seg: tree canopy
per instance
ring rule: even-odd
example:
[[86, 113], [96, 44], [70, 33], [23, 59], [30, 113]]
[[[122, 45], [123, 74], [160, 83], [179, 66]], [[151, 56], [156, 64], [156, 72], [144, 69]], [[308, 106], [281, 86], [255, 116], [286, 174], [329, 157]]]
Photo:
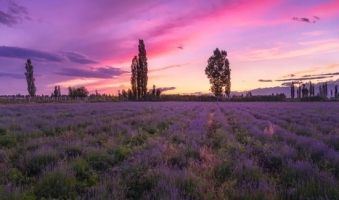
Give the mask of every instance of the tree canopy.
[[224, 90], [226, 95], [229, 99], [230, 95], [231, 86], [230, 77], [230, 73], [229, 62], [227, 58], [227, 52], [223, 50], [221, 51], [217, 48], [213, 51], [213, 55], [208, 59], [208, 64], [205, 70], [205, 73], [209, 79], [211, 86], [211, 90], [214, 94], [216, 96], [222, 96]]
[[73, 87], [68, 87], [69, 95], [69, 96], [74, 98], [75, 97], [87, 97], [89, 93], [87, 89], [88, 88], [86, 88], [83, 86], [77, 88]]

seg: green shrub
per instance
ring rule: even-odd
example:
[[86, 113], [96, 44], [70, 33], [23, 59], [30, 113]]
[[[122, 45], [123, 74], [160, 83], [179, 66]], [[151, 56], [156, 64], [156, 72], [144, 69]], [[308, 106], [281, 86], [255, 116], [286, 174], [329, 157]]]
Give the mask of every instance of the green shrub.
[[178, 153], [172, 156], [168, 159], [168, 164], [172, 166], [177, 167], [180, 169], [182, 169], [186, 167], [187, 167], [188, 163], [187, 160], [182, 154]]
[[179, 135], [177, 134], [175, 134], [171, 136], [170, 139], [172, 143], [176, 144], [180, 144], [181, 143], [185, 144], [185, 140]]
[[298, 135], [305, 136], [311, 136], [311, 132], [307, 129], [305, 128], [301, 128], [303, 129], [298, 129], [294, 132]]
[[9, 180], [10, 182], [15, 184], [16, 185], [22, 184], [25, 181], [23, 181], [25, 178], [20, 170], [16, 169], [17, 168], [14, 168], [10, 169], [7, 175], [8, 182]]
[[64, 169], [57, 169], [51, 172], [46, 172], [41, 178], [36, 186], [34, 190], [34, 194], [38, 197], [41, 198], [46, 198], [51, 199], [49, 198], [64, 199], [73, 199], [77, 196], [75, 188], [76, 180], [76, 179], [73, 174]]
[[32, 157], [26, 157], [24, 171], [30, 176], [35, 176], [39, 175], [44, 168], [49, 164], [51, 163], [55, 163], [58, 161], [59, 157], [56, 151], [52, 150], [49, 150], [45, 151], [40, 151], [36, 154], [31, 156]]
[[77, 180], [76, 185], [76, 189], [78, 192], [79, 193], [83, 193], [87, 188], [95, 185], [99, 182], [99, 178], [97, 174], [93, 171], [91, 170], [90, 166], [85, 160], [79, 159], [73, 164], [73, 165], [72, 169], [74, 170], [76, 179]]
[[231, 176], [233, 172], [233, 164], [229, 162], [223, 161], [220, 165], [216, 167], [214, 171], [214, 175], [217, 181], [221, 184], [225, 182], [225, 180]]
[[267, 155], [265, 155], [261, 157], [259, 162], [260, 166], [267, 170], [268, 172], [273, 173], [280, 173], [282, 168], [283, 162], [283, 160], [279, 157]]
[[184, 154], [186, 158], [187, 159], [192, 158], [196, 160], [200, 160], [201, 159], [200, 155], [199, 150], [195, 150], [190, 148], [188, 148], [184, 150]]
[[169, 128], [173, 123], [174, 122], [168, 121], [162, 121], [164, 122], [160, 122], [155, 126], [160, 130], [165, 130]]
[[186, 178], [182, 179], [179, 179], [175, 182], [177, 182], [177, 187], [179, 188], [180, 192], [181, 195], [187, 199], [201, 199], [202, 197], [199, 193], [197, 185], [197, 181], [196, 181], [191, 178]]
[[17, 137], [14, 135], [0, 135], [0, 147], [5, 148], [10, 148], [16, 146], [17, 142]]
[[144, 144], [148, 138], [148, 135], [145, 133], [138, 133], [140, 134], [133, 135], [133, 136], [126, 139], [124, 143], [125, 144], [133, 146], [140, 146]]
[[65, 148], [65, 153], [67, 158], [70, 159], [75, 157], [83, 155], [82, 154], [82, 150], [81, 146], [69, 146]]
[[125, 198], [128, 199], [140, 199], [145, 192], [147, 192], [152, 191], [152, 190], [156, 185], [159, 179], [158, 175], [154, 174], [150, 174], [146, 175], [144, 174], [145, 170], [145, 168], [141, 166], [132, 166], [134, 167], [130, 167], [123, 170], [122, 175], [125, 181], [126, 187], [126, 194]]
[[57, 133], [54, 128], [52, 129], [44, 129], [42, 130], [43, 134], [43, 135], [48, 136], [52, 136], [52, 137], [57, 135]]
[[5, 135], [7, 135], [8, 131], [6, 128], [2, 127], [0, 127], [0, 136]]
[[108, 170], [109, 168], [110, 167], [114, 165], [114, 157], [109, 155], [105, 152], [97, 151], [91, 151], [85, 156], [86, 158], [86, 160], [91, 167], [93, 169], [98, 172], [104, 172]]
[[147, 127], [149, 128], [145, 128], [146, 132], [152, 135], [153, 135], [159, 132], [159, 130], [155, 127]]
[[107, 153], [112, 156], [113, 156], [114, 162], [114, 164], [117, 164], [121, 162], [127, 158], [131, 155], [132, 151], [130, 148], [124, 147], [117, 147], [119, 148], [111, 149], [107, 150]]

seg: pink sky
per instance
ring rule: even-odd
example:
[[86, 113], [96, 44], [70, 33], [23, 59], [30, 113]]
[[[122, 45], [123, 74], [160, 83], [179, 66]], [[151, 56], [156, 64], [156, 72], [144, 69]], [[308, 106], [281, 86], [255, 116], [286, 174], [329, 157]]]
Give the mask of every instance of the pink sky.
[[209, 0], [175, 0], [171, 1], [155, 0], [136, 1], [132, 0], [119, 1], [101, 0], [94, 1], [86, 0], [62, 0], [56, 1], [34, 0], [18, 0], [14, 1], [0, 0], [0, 81], [0, 94], [27, 94], [24, 70], [26, 59], [30, 58], [33, 63], [37, 89], [37, 94], [51, 94], [55, 85], [60, 85], [64, 94], [68, 86], [85, 86], [92, 92], [109, 93], [116, 94], [117, 90], [130, 87], [130, 67], [133, 56], [138, 54], [138, 39], [143, 39], [146, 46], [149, 70], [148, 89], [154, 84], [158, 87], [173, 88], [165, 93], [209, 93], [210, 84], [204, 72], [208, 59], [216, 48], [227, 51], [231, 69], [232, 91], [245, 91], [260, 88], [281, 87], [285, 79], [299, 79], [306, 75], [313, 75], [315, 83], [322, 81], [334, 81], [338, 80], [339, 64], [339, 0], [312, 0], [308, 1], [298, 0], [293, 1], [281, 0]]

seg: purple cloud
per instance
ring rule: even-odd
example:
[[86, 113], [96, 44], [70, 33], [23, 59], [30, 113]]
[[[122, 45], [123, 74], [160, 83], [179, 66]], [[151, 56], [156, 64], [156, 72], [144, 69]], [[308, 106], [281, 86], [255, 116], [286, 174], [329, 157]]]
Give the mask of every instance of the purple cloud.
[[314, 19], [313, 22], [311, 19], [303, 17], [302, 18], [296, 17], [291, 18], [296, 21], [299, 21], [309, 23], [314, 23], [317, 21], [314, 21], [317, 20], [321, 19], [320, 18], [316, 16], [313, 16], [313, 17], [315, 20]]
[[[292, 83], [293, 82], [285, 82], [281, 84], [281, 86], [290, 87], [291, 87]], [[295, 86], [300, 83], [303, 83], [300, 81], [293, 81], [295, 85]]]
[[97, 64], [100, 63], [87, 57], [81, 54], [73, 52], [61, 52], [60, 54], [49, 52], [37, 50], [18, 47], [11, 47], [3, 46], [1, 47], [0, 48], [0, 57], [18, 58], [27, 59], [31, 59], [41, 61], [63, 62], [68, 60], [74, 63], [83, 64]]
[[3, 11], [0, 10], [0, 23], [8, 26], [9, 27], [13, 27], [13, 26], [18, 24], [24, 20], [31, 20], [31, 19], [28, 15], [29, 13], [26, 7], [17, 5], [16, 3], [12, 2], [10, 2], [8, 7], [8, 11], [7, 13]]
[[47, 61], [59, 62], [64, 61], [64, 58], [61, 56], [57, 54], [48, 52], [30, 49], [17, 47], [0, 46], [0, 57], [18, 58], [25, 59], [34, 59], [38, 60]]
[[272, 82], [272, 80], [259, 79], [258, 81], [261, 82]]
[[5, 77], [5, 76], [17, 79], [25, 79], [24, 73], [20, 74], [21, 73], [14, 73], [0, 72], [0, 77]]
[[175, 87], [163, 87], [161, 88], [156, 88], [158, 89], [162, 92], [169, 91], [170, 90], [174, 90], [177, 88]]
[[84, 64], [98, 64], [99, 62], [92, 60], [85, 56], [81, 54], [73, 52], [61, 52], [62, 55], [66, 57], [71, 61], [75, 63]]
[[323, 79], [327, 78], [331, 78], [334, 76], [317, 76], [315, 77], [306, 77], [300, 78], [284, 79], [275, 80], [278, 81], [299, 81], [310, 80]]
[[125, 71], [120, 69], [121, 68], [109, 67], [102, 67], [98, 68], [93, 68], [90, 70], [81, 69], [71, 68], [63, 68], [58, 72], [54, 74], [56, 74], [64, 76], [68, 76], [86, 78], [98, 78], [107, 79], [122, 75], [122, 74], [129, 73], [129, 71]]
[[308, 77], [323, 76], [334, 76], [339, 75], [339, 72], [335, 72], [333, 73], [325, 73], [321, 74], [307, 75], [301, 76], [304, 77]]

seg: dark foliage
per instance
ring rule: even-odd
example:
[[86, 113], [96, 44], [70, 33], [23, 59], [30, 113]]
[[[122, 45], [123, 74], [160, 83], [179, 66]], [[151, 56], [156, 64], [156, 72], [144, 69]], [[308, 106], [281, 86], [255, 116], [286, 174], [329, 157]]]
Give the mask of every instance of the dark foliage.
[[134, 56], [133, 61], [132, 59], [131, 70], [131, 86], [132, 94], [136, 99], [138, 96], [138, 83], [137, 85], [138, 78], [137, 74], [138, 66], [138, 60], [137, 56]]
[[140, 85], [139, 85], [141, 93], [141, 97], [144, 99], [147, 93], [147, 89], [148, 75], [147, 76], [148, 71], [148, 67], [146, 53], [145, 45], [143, 40], [139, 40], [139, 44], [138, 48], [139, 52], [138, 57], [138, 68], [140, 72]]
[[51, 97], [60, 97], [61, 95], [61, 93], [60, 86], [55, 86], [54, 92], [51, 94]]
[[291, 87], [291, 98], [294, 99], [295, 95], [295, 89], [294, 82], [292, 82]]
[[231, 101], [236, 101], [243, 102], [249, 101], [247, 102], [256, 101], [284, 101], [286, 99], [286, 95], [282, 93], [283, 94], [269, 95], [258, 95], [252, 96], [248, 95], [244, 97], [245, 96], [233, 96], [231, 99]]
[[[205, 70], [205, 73], [209, 79], [211, 84], [211, 90], [214, 94], [214, 95], [218, 97], [222, 96], [223, 91], [225, 91], [225, 93], [228, 98], [230, 94], [230, 75], [229, 62], [227, 58], [226, 59], [227, 53], [227, 52], [223, 50], [221, 51], [217, 48], [215, 49], [213, 53], [213, 57], [212, 55], [208, 60], [208, 64]], [[223, 88], [225, 85], [225, 90]]]
[[30, 59], [28, 59], [25, 67], [26, 71], [25, 75], [27, 83], [27, 87], [29, 95], [32, 97], [36, 95], [36, 89], [37, 91], [35, 84], [35, 79], [33, 74], [34, 70], [34, 67], [33, 67]]
[[89, 93], [87, 89], [83, 86], [77, 88], [73, 87], [68, 87], [69, 94], [68, 94], [69, 96], [74, 98], [78, 97], [83, 98], [83, 97], [87, 97]]
[[138, 56], [134, 56], [131, 66], [131, 85], [133, 98], [130, 99], [140, 100], [142, 100], [140, 99], [146, 100], [147, 93], [147, 89], [148, 75], [147, 76], [148, 71], [148, 67], [146, 53], [145, 45], [143, 40], [139, 40], [138, 51], [139, 51]]

